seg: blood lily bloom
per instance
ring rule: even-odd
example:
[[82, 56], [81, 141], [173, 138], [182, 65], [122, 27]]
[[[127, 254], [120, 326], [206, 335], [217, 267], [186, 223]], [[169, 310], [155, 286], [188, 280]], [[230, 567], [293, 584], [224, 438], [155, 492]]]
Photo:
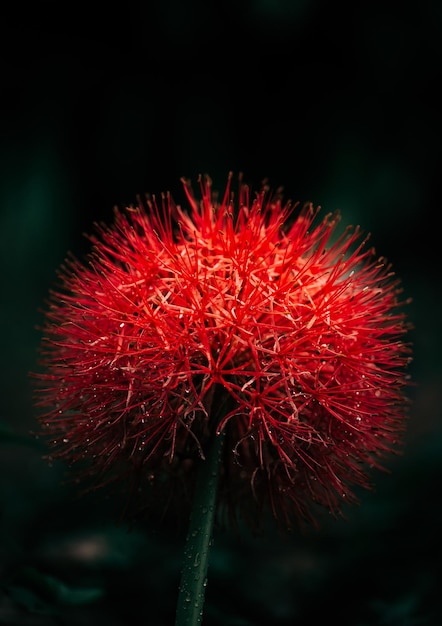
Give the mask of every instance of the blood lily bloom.
[[230, 178], [222, 201], [213, 196], [209, 178], [200, 178], [201, 201], [196, 199], [189, 182], [182, 180], [190, 209], [178, 207], [168, 195], [116, 212], [112, 226], [98, 225], [87, 264], [71, 258], [60, 271], [60, 287], [51, 294], [44, 331], [43, 372], [37, 376], [41, 424], [53, 441], [55, 456], [85, 467], [102, 481], [127, 478], [142, 499], [163, 492], [178, 498], [193, 490], [194, 467], [204, 458], [209, 440], [224, 435], [218, 502], [230, 512], [253, 520], [261, 510], [269, 510], [285, 527], [304, 519], [316, 519], [320, 507], [339, 514], [344, 502], [355, 501], [355, 486], [369, 487], [369, 467], [382, 467], [384, 455], [398, 449], [406, 416], [405, 372], [410, 350], [404, 340], [407, 330], [398, 283], [385, 260], [376, 256], [356, 227], [337, 233], [339, 215], [318, 216], [318, 209], [287, 204], [264, 189], [252, 197], [247, 186], [241, 184], [237, 199], [232, 195]]

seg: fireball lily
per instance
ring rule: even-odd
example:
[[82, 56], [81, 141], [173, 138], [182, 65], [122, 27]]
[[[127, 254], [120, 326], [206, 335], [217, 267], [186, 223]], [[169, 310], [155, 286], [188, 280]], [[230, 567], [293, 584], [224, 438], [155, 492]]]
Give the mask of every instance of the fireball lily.
[[406, 420], [405, 371], [411, 349], [403, 340], [408, 328], [401, 307], [399, 284], [387, 262], [367, 246], [357, 227], [337, 234], [338, 214], [321, 217], [310, 203], [300, 210], [263, 190], [254, 195], [241, 183], [237, 199], [231, 191], [231, 176], [221, 202], [213, 195], [209, 178], [200, 178], [201, 201], [196, 199], [188, 180], [182, 180], [190, 209], [178, 207], [168, 195], [116, 212], [112, 226], [98, 225], [88, 264], [70, 258], [60, 272], [61, 286], [52, 293], [45, 326], [44, 373], [40, 374], [39, 403], [44, 410], [40, 423], [53, 439], [55, 454], [72, 463], [84, 460], [92, 476], [99, 474], [102, 481], [126, 478], [146, 500], [173, 488], [177, 502], [194, 491], [196, 470], [217, 446], [213, 477], [217, 491], [211, 505], [253, 522], [266, 509], [285, 527], [304, 519], [316, 520], [320, 508], [339, 514], [343, 502], [355, 502], [354, 486], [369, 487], [367, 467], [381, 468], [384, 455], [397, 449]]

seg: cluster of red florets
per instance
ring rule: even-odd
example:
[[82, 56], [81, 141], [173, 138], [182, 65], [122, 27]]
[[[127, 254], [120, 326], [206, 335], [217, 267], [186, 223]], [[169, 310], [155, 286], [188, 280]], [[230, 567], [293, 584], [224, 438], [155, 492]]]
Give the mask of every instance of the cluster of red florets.
[[211, 437], [223, 432], [226, 438], [220, 484], [220, 504], [254, 518], [255, 512], [267, 507], [283, 523], [316, 515], [314, 502], [337, 514], [343, 501], [354, 500], [354, 486], [368, 486], [367, 467], [380, 467], [380, 458], [396, 448], [405, 424], [405, 371], [410, 349], [403, 340], [407, 327], [401, 308], [398, 283], [387, 264], [365, 245], [357, 228], [336, 235], [337, 215], [327, 215], [320, 220], [311, 204], [299, 211], [263, 190], [251, 200], [248, 188], [242, 184], [236, 201], [230, 191], [230, 180], [220, 203], [212, 197], [210, 180], [200, 180], [202, 199], [197, 202], [187, 181], [183, 181], [190, 207], [188, 213], [167, 197], [116, 212], [113, 226], [98, 226], [88, 264], [70, 259], [60, 273], [61, 287], [52, 293], [44, 331], [43, 367], [38, 391], [42, 425], [53, 441], [55, 454], [73, 463], [84, 460], [90, 474], [106, 479], [128, 477], [146, 500], [156, 491], [170, 494], [170, 484], [179, 485], [177, 493], [190, 492], [194, 469]]

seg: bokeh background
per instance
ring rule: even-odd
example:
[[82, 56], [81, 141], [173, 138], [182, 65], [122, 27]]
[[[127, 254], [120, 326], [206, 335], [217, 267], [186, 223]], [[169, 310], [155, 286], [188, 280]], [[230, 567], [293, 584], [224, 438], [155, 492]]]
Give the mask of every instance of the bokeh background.
[[64, 467], [44, 461], [45, 443], [28, 436], [36, 427], [29, 372], [36, 369], [41, 307], [68, 249], [81, 257], [89, 247], [82, 234], [91, 231], [93, 220], [111, 220], [113, 206], [131, 203], [139, 193], [170, 191], [178, 202], [184, 201], [178, 178], [208, 173], [222, 191], [229, 171], [240, 172], [257, 188], [265, 177], [273, 188], [283, 185], [286, 197], [321, 205], [325, 211], [341, 210], [344, 223], [359, 224], [372, 234], [372, 244], [391, 261], [402, 280], [405, 296], [414, 298], [407, 311], [413, 324], [412, 407], [403, 455], [388, 462], [392, 473], [372, 475], [377, 488], [361, 495], [361, 506], [347, 511], [345, 520], [324, 519], [322, 527], [285, 538], [270, 528], [260, 537], [218, 530], [213, 547], [204, 624], [208, 626], [308, 626], [326, 621], [348, 626], [438, 626], [441, 622], [442, 431], [440, 210], [442, 121], [439, 91], [442, 75], [442, 3], [434, 0], [411, 3], [334, 3], [323, 0], [225, 0], [221, 3], [196, 0], [130, 1], [114, 5], [79, 2], [10, 3], [0, 8], [0, 253], [1, 257], [0, 562], [0, 624], [10, 626], [173, 625], [183, 536], [169, 527], [129, 528], [115, 521], [112, 503], [93, 496], [79, 499], [73, 487], [64, 484]]

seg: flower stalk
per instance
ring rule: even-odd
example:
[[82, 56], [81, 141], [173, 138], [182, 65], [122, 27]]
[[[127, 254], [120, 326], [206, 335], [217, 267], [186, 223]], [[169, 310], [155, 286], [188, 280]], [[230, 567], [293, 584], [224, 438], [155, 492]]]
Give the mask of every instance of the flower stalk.
[[197, 626], [201, 624], [203, 613], [209, 556], [215, 516], [218, 481], [225, 434], [221, 433], [214, 436], [209, 447], [205, 460], [200, 460], [197, 477], [194, 498], [184, 552], [184, 559], [179, 590], [176, 615], [176, 626]]

